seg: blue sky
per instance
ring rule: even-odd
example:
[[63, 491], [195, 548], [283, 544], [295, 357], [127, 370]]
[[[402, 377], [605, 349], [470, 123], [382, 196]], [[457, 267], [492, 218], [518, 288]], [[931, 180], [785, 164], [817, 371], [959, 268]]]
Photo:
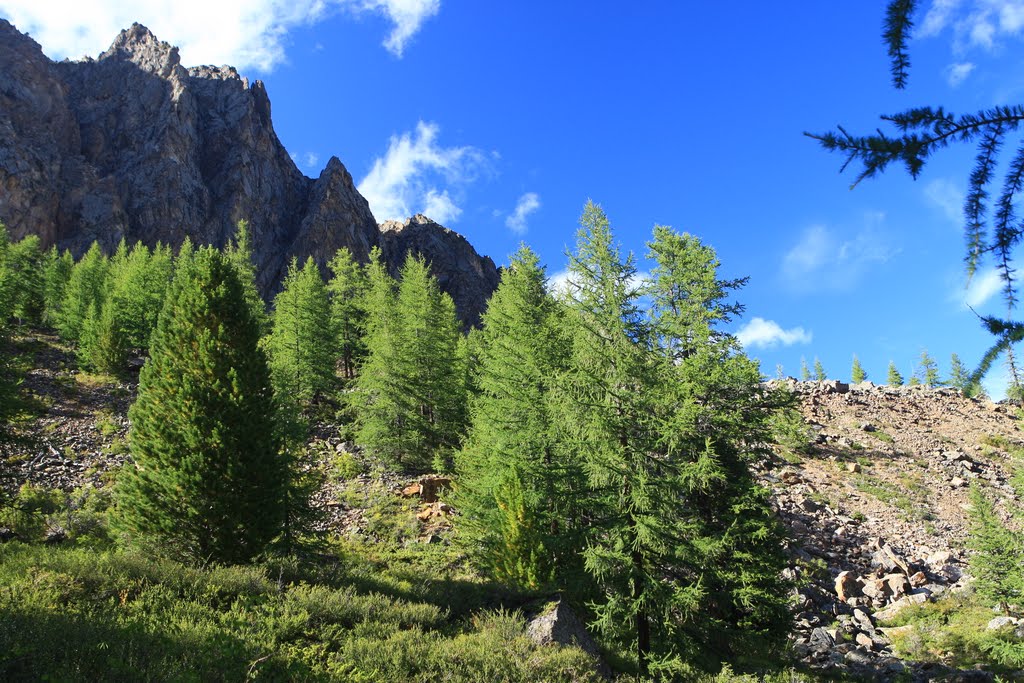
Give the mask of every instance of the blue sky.
[[[842, 124], [855, 133], [873, 131], [880, 115], [923, 104], [942, 104], [955, 113], [1024, 100], [1024, 0], [937, 0], [924, 6], [913, 41], [910, 86], [903, 93], [892, 90], [880, 29], [885, 1], [764, 3], [460, 2], [452, 0], [224, 0], [216, 3], [98, 0], [88, 3], [0, 0], [0, 14], [32, 34], [52, 58], [98, 55], [121, 29], [138, 20], [181, 49], [184, 64], [229, 63], [268, 86], [277, 133], [304, 173], [315, 178], [333, 154], [343, 160], [380, 220], [423, 212], [464, 235], [481, 251], [503, 264], [522, 239], [540, 253], [553, 276], [563, 269], [584, 202], [590, 197], [605, 208], [623, 246], [641, 256], [653, 225], [664, 224], [696, 234], [718, 250], [724, 277], [751, 276], [740, 296], [748, 311], [734, 328], [766, 375], [799, 373], [800, 360], [819, 357], [830, 376], [848, 378], [854, 353], [874, 380], [883, 381], [890, 359], [908, 376], [925, 347], [946, 373], [952, 351], [974, 365], [990, 341], [965, 302], [980, 312], [1000, 314], [1005, 308], [987, 264], [965, 290], [960, 207], [973, 150], [955, 148], [938, 155], [915, 183], [898, 168], [851, 191], [852, 174], [838, 175], [840, 161], [803, 136]], [[989, 378], [990, 391], [1000, 394], [1001, 366]]]

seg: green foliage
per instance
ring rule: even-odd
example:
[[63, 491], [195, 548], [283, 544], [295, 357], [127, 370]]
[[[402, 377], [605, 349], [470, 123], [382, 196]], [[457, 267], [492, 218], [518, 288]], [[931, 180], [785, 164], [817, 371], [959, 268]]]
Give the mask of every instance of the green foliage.
[[386, 461], [412, 471], [422, 471], [430, 467], [437, 453], [451, 452], [458, 446], [465, 424], [465, 375], [458, 352], [459, 332], [454, 306], [450, 297], [440, 291], [425, 262], [419, 257], [411, 256], [406, 259], [397, 290], [375, 249], [368, 271], [367, 311], [369, 321], [365, 338], [367, 358], [360, 370], [351, 399], [357, 410], [357, 433], [359, 442]]
[[74, 265], [64, 291], [64, 297], [59, 309], [58, 328], [62, 336], [69, 341], [78, 342], [87, 316], [91, 307], [95, 306], [98, 312], [101, 311], [106, 299], [105, 289], [107, 273], [109, 269], [109, 261], [95, 241], [85, 255]]
[[[970, 493], [971, 509], [970, 513], [971, 527], [968, 544], [974, 552], [970, 565], [978, 594], [992, 603], [1009, 604], [1020, 604], [1024, 596], [1024, 540], [1019, 533], [1009, 529], [996, 513], [992, 501], [986, 496], [978, 485], [973, 484]], [[1018, 508], [1017, 517], [1024, 517]]]
[[80, 364], [85, 369], [116, 376], [124, 372], [129, 351], [127, 337], [121, 320], [118, 319], [116, 307], [109, 302], [100, 313], [96, 302], [92, 302], [82, 325], [77, 353]]
[[130, 446], [136, 467], [126, 468], [119, 480], [118, 515], [120, 526], [134, 542], [152, 540], [195, 561], [243, 562], [257, 555], [283, 530], [288, 482], [288, 463], [279, 453], [275, 411], [266, 360], [258, 345], [259, 330], [235, 267], [212, 248], [202, 248], [178, 267], [153, 336], [150, 357], [140, 376], [138, 398], [131, 410]]
[[822, 364], [819, 359], [815, 356], [814, 363], [814, 379], [817, 381], [824, 381], [828, 378], [825, 370]]
[[801, 356], [800, 380], [805, 382], [811, 380], [811, 374], [805, 358]]
[[[926, 349], [922, 349], [917, 368], [911, 383], [912, 385], [921, 384], [930, 388], [942, 385], [938, 372], [937, 364], [933, 358], [931, 358]], [[915, 383], [913, 379], [917, 380]]]
[[853, 358], [853, 362], [851, 370], [851, 381], [854, 383], [859, 383], [865, 381], [867, 378], [867, 374], [862, 367], [858, 357], [854, 354]]
[[11, 544], [0, 548], [0, 583], [6, 590], [0, 605], [0, 678], [7, 680], [285, 680], [381, 683], [443, 680], [451, 683], [557, 681], [598, 682], [592, 660], [576, 647], [551, 648], [533, 645], [525, 635], [525, 621], [519, 613], [500, 610], [480, 611], [466, 619], [454, 619], [442, 605], [382, 594], [377, 583], [344, 574], [306, 570], [290, 562], [268, 565], [198, 569], [140, 555], [72, 549], [35, 548]]
[[975, 397], [983, 395], [984, 391], [979, 381], [973, 379], [971, 375], [963, 364], [957, 353], [952, 353], [950, 363], [950, 377], [948, 385], [960, 389], [964, 396], [969, 397]]
[[[264, 334], [269, 330], [269, 319], [264, 301], [260, 296], [256, 281], [257, 274], [252, 255], [251, 234], [246, 220], [239, 220], [236, 226], [236, 232], [234, 238], [225, 246], [223, 253], [227, 260], [235, 269], [243, 288], [245, 302], [258, 325], [258, 329]], [[179, 260], [186, 260], [191, 252], [191, 243], [183, 245], [179, 255]]]
[[20, 487], [16, 496], [0, 509], [0, 526], [8, 527], [23, 542], [42, 542], [48, 533], [62, 533], [68, 542], [80, 545], [95, 546], [109, 545], [107, 514], [111, 501], [110, 491], [86, 485], [70, 492], [44, 488], [27, 483]]
[[567, 344], [559, 325], [557, 305], [548, 292], [545, 273], [535, 253], [522, 245], [506, 270], [483, 316], [477, 352], [476, 393], [470, 401], [470, 429], [464, 446], [456, 458], [458, 489], [455, 503], [460, 511], [459, 542], [489, 574], [510, 585], [535, 588], [553, 581], [556, 569], [564, 579], [578, 566], [577, 554], [580, 544], [573, 490], [580, 490], [582, 473], [577, 459], [562, 448], [557, 433], [557, 402], [553, 390], [566, 361]]
[[[707, 282], [707, 275], [693, 272], [718, 265], [712, 254], [696, 241], [665, 230], [656, 231], [650, 252], [659, 260], [654, 281], [642, 291], [636, 285], [636, 268], [632, 256], [623, 257], [613, 241], [607, 218], [599, 207], [588, 202], [581, 219], [576, 252], [570, 256], [570, 285], [566, 301], [571, 350], [561, 392], [561, 422], [567, 446], [581, 457], [588, 476], [591, 534], [584, 555], [586, 568], [603, 595], [595, 602], [596, 626], [609, 640], [634, 643], [641, 676], [655, 670], [671, 676], [689, 661], [717, 662], [740, 650], [750, 655], [767, 641], [777, 643], [789, 616], [778, 576], [783, 566], [781, 531], [772, 515], [765, 492], [753, 484], [743, 443], [766, 443], [769, 408], [756, 365], [737, 351], [736, 342], [727, 335], [695, 330], [686, 305], [690, 282]], [[648, 315], [640, 307], [641, 294], [648, 294], [654, 308]], [[731, 288], [722, 282], [715, 297], [702, 299], [707, 306]], [[713, 314], [704, 319], [707, 326], [718, 320]]]
[[45, 253], [42, 276], [43, 280], [43, 323], [52, 326], [59, 324], [61, 307], [65, 296], [65, 291], [74, 267], [74, 259], [69, 251], [59, 252], [55, 246]]
[[886, 383], [890, 386], [903, 386], [903, 377], [896, 368], [896, 364], [891, 359], [889, 362], [889, 374], [886, 379]]
[[814, 432], [796, 408], [788, 407], [777, 410], [771, 417], [769, 423], [771, 427], [772, 441], [781, 447], [784, 454], [796, 456], [814, 453]]
[[986, 626], [995, 615], [991, 607], [975, 591], [956, 591], [933, 602], [912, 606], [900, 611], [889, 626], [903, 627], [890, 632], [894, 650], [901, 658], [922, 662], [936, 662], [963, 669], [971, 669], [981, 665], [996, 674], [996, 680], [1012, 680], [1012, 673], [1021, 669], [1024, 653], [1024, 645], [1013, 633], [1013, 629], [989, 630]]
[[326, 285], [330, 297], [331, 313], [330, 318], [335, 337], [336, 354], [339, 359], [342, 376], [348, 381], [355, 377], [357, 367], [366, 354], [364, 339], [367, 323], [366, 297], [368, 284], [365, 267], [355, 261], [348, 249], [341, 247], [328, 264], [333, 275]]
[[170, 248], [158, 244], [155, 250], [151, 251], [143, 244], [137, 243], [130, 251], [112, 261], [108, 287], [109, 295], [108, 305], [112, 310], [111, 318], [117, 321], [127, 347], [142, 350], [148, 350], [150, 336], [155, 327], [173, 272], [173, 266]]
[[11, 244], [6, 257], [7, 263], [6, 268], [10, 270], [13, 281], [13, 314], [21, 323], [38, 324], [42, 321], [44, 307], [44, 289], [43, 268], [44, 256], [41, 250], [39, 237], [35, 235], [29, 235], [17, 243]]
[[299, 408], [307, 407], [316, 399], [331, 389], [335, 378], [334, 361], [334, 340], [330, 324], [330, 305], [324, 283], [311, 257], [300, 270], [297, 260], [293, 258], [283, 284], [282, 291], [275, 297], [272, 318], [272, 332], [264, 342], [268, 353], [272, 380], [279, 402], [293, 404]]

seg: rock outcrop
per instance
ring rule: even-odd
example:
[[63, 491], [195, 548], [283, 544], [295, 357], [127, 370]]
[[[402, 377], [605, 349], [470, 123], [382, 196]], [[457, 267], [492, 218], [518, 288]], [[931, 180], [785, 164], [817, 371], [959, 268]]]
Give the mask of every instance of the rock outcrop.
[[54, 63], [44, 55], [37, 43], [0, 18], [0, 217], [15, 239], [34, 232], [46, 246], [54, 244], [80, 255], [94, 239], [109, 251], [122, 239], [177, 246], [187, 237], [197, 244], [223, 245], [231, 237], [240, 218], [249, 221], [261, 292], [273, 294], [292, 256], [310, 257], [323, 266], [339, 247], [347, 247], [358, 260], [367, 260], [371, 247], [381, 246], [395, 271], [409, 248], [429, 258], [444, 290], [452, 294], [464, 323], [475, 323], [498, 279], [493, 262], [478, 255], [465, 239], [426, 219], [414, 218], [415, 229], [395, 230], [382, 245], [382, 231], [342, 162], [333, 156], [317, 180], [302, 175], [277, 137], [272, 124], [270, 101], [262, 81], [249, 82], [232, 67], [183, 67], [176, 48], [160, 40], [139, 23], [121, 33], [108, 50], [95, 59]]
[[488, 257], [479, 255], [468, 241], [456, 232], [447, 229], [421, 214], [417, 214], [405, 222], [387, 221], [381, 225], [381, 246], [383, 254], [395, 276], [408, 253], [419, 254], [426, 259], [442, 290], [450, 294], [455, 302], [458, 316], [462, 321], [472, 321], [478, 319], [485, 309], [488, 298], [498, 285], [499, 273], [493, 261]]

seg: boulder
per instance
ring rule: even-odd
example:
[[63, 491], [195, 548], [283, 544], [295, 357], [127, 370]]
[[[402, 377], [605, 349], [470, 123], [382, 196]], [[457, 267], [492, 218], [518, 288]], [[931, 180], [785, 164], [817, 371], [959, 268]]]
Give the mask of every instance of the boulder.
[[551, 645], [576, 646], [594, 657], [598, 663], [598, 673], [605, 678], [611, 678], [611, 671], [601, 657], [599, 648], [587, 631], [585, 626], [568, 604], [563, 599], [559, 599], [548, 606], [538, 615], [529, 621], [526, 630], [527, 635], [535, 644], [543, 646]]

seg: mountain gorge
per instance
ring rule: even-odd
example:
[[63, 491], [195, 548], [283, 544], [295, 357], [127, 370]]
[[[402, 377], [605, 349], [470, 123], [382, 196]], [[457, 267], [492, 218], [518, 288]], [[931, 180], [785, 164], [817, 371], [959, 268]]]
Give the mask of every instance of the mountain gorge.
[[0, 218], [15, 239], [37, 233], [45, 246], [56, 245], [80, 256], [94, 240], [111, 252], [121, 239], [153, 245], [160, 241], [177, 248], [187, 237], [194, 243], [222, 245], [229, 240], [239, 219], [249, 221], [260, 289], [265, 296], [274, 293], [292, 257], [313, 259], [322, 267], [340, 247], [348, 248], [358, 260], [366, 261], [373, 246], [380, 247], [390, 270], [396, 273], [409, 250], [422, 254], [430, 262], [443, 290], [452, 295], [463, 324], [475, 324], [499, 278], [492, 259], [479, 255], [463, 237], [421, 216], [380, 227], [342, 162], [333, 156], [316, 180], [303, 176], [278, 138], [272, 125], [270, 100], [261, 80], [250, 83], [232, 67], [183, 67], [176, 48], [158, 39], [139, 23], [118, 35], [110, 48], [94, 60], [52, 62], [37, 43], [0, 18]]

